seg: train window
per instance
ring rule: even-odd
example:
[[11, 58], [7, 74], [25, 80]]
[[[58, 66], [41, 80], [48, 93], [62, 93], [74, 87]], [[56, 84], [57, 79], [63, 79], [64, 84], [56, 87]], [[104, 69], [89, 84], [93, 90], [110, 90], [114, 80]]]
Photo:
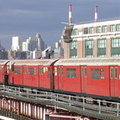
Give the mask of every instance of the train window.
[[81, 70], [81, 75], [82, 77], [86, 77], [87, 75], [87, 68], [86, 67], [82, 67]]
[[58, 74], [59, 76], [63, 75], [63, 67], [58, 67]]
[[117, 79], [118, 77], [118, 68], [116, 67], [111, 67], [110, 70], [110, 78], [113, 79]]
[[29, 68], [28, 71], [29, 75], [35, 75], [35, 68]]
[[40, 66], [39, 69], [39, 73], [42, 74], [43, 74], [43, 67]]
[[97, 80], [103, 80], [104, 78], [104, 69], [91, 69], [92, 74], [91, 75], [92, 79]]
[[67, 72], [66, 77], [69, 78], [76, 78], [76, 69], [74, 68], [67, 68], [66, 72], [67, 70], [66, 74]]
[[48, 67], [48, 78], [50, 78], [50, 67]]
[[58, 74], [60, 77], [61, 73], [61, 67], [58, 67]]
[[23, 73], [27, 73], [27, 68], [25, 67], [23, 67]]
[[20, 74], [20, 67], [14, 67], [14, 73], [16, 74]]
[[87, 68], [85, 66], [84, 71], [84, 75], [86, 78], [87, 74]]
[[118, 76], [118, 68], [115, 68], [114, 71], [114, 76], [117, 80]]
[[114, 76], [114, 71], [112, 66], [110, 69], [110, 78], [113, 78]]
[[81, 76], [84, 77], [84, 68], [82, 66], [81, 71]]

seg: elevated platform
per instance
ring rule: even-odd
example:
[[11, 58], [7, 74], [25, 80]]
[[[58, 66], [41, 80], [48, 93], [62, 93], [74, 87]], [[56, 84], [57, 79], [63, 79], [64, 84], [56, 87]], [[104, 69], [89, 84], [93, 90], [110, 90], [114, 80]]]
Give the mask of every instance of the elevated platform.
[[[15, 108], [13, 107], [12, 111], [16, 112], [16, 114], [18, 114], [33, 117], [37, 119], [37, 118], [39, 115], [40, 114], [35, 112], [36, 111], [38, 110], [38, 112], [42, 109], [37, 107], [40, 106], [46, 110], [50, 110], [53, 112], [58, 112], [60, 111], [69, 112], [73, 114], [75, 114], [79, 116], [86, 116], [86, 117], [99, 119], [106, 120], [120, 120], [120, 103], [106, 101], [100, 100], [92, 100], [91, 98], [87, 98], [78, 96], [74, 96], [62, 94], [53, 93], [51, 92], [47, 92], [35, 90], [26, 89], [6, 86], [1, 86], [0, 89], [0, 95], [2, 104], [0, 104], [0, 106], [3, 110], [3, 108], [7, 110], [8, 109], [13, 105], [16, 104], [17, 107]], [[8, 104], [11, 103], [14, 102], [14, 104]], [[95, 101], [95, 105], [94, 103]], [[33, 112], [34, 111], [34, 114]]]

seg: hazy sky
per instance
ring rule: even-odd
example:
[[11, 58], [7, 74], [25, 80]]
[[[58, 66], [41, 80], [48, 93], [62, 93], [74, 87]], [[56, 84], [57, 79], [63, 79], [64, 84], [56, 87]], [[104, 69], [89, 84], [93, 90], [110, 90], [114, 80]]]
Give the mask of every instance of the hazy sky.
[[116, 18], [120, 17], [120, 0], [0, 0], [0, 40], [3, 46], [7, 49], [11, 48], [11, 44], [12, 36], [19, 36], [21, 37], [21, 41], [25, 41], [29, 36], [33, 37], [37, 34], [35, 33], [40, 33], [42, 37], [42, 38], [48, 45], [52, 45], [53, 46], [55, 42], [59, 40], [61, 35], [62, 30], [65, 25], [61, 23], [64, 22], [68, 22], [68, 7], [71, 3], [73, 7], [72, 13], [73, 21], [73, 23], [77, 23], [86, 21], [90, 21], [94, 20], [94, 8], [96, 5], [99, 6], [99, 12], [98, 17], [99, 19]]

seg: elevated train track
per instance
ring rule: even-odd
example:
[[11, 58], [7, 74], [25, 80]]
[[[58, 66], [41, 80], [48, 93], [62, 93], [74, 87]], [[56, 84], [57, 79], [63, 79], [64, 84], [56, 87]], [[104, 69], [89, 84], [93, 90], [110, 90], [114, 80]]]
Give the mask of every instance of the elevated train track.
[[51, 107], [51, 109], [54, 105], [54, 109], [58, 109], [62, 111], [68, 111], [78, 115], [81, 115], [86, 116], [90, 118], [93, 118], [105, 120], [120, 120], [120, 103], [118, 102], [103, 101], [103, 100], [87, 98], [79, 96], [75, 96], [62, 94], [59, 94], [51, 92], [41, 91], [33, 89], [24, 88], [16, 87], [5, 86], [1, 85], [0, 88], [0, 97], [6, 99], [13, 99], [19, 101], [25, 101], [28, 103], [33, 103], [45, 106], [46, 107]]

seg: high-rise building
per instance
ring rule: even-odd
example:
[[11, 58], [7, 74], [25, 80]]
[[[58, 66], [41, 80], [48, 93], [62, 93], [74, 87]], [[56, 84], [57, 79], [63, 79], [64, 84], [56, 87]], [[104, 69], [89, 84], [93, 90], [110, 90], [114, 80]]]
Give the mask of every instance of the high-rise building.
[[24, 42], [22, 44], [22, 51], [27, 51], [27, 44], [28, 43]]
[[43, 41], [40, 35], [40, 34], [37, 33], [35, 37], [31, 38], [33, 37], [29, 37], [26, 41], [27, 42], [23, 42], [22, 45], [22, 51], [34, 51], [36, 49], [40, 51], [41, 49], [41, 51], [45, 50], [47, 46]]
[[46, 49], [47, 47], [47, 46], [42, 39], [40, 34], [38, 32], [35, 37], [35, 39], [37, 43], [37, 48], [38, 50], [42, 50], [42, 51]]
[[15, 36], [13, 37], [12, 38], [12, 45], [11, 50], [14, 51], [21, 51], [21, 46], [20, 37], [19, 36]]

